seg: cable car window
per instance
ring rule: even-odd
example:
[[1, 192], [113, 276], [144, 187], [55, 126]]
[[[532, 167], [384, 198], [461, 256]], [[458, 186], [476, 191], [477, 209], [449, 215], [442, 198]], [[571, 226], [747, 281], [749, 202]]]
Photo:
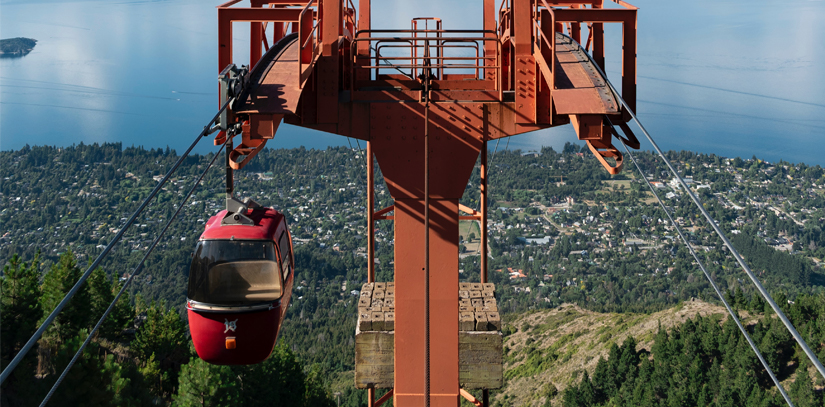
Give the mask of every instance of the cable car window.
[[281, 280], [273, 241], [263, 241], [213, 240], [199, 242], [190, 268], [188, 298], [198, 302], [220, 305], [243, 305], [277, 300], [281, 295]]
[[282, 258], [282, 271], [284, 280], [285, 282], [290, 272], [291, 262], [291, 255], [289, 243], [289, 239], [288, 235], [286, 231], [283, 231], [279, 239], [279, 245], [280, 251]]

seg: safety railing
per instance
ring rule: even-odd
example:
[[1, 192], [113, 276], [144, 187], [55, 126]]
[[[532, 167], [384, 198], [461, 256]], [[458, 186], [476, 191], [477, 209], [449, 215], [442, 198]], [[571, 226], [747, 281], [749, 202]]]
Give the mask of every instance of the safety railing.
[[[250, 22], [250, 56], [249, 65], [254, 66], [261, 58], [264, 52], [291, 32], [298, 33], [299, 61], [299, 73], [302, 85], [310, 77], [315, 62], [321, 53], [324, 6], [336, 1], [340, 8], [338, 27], [341, 35], [351, 39], [357, 24], [357, 12], [352, 0], [271, 0], [250, 0], [249, 7], [238, 7], [242, 0], [231, 0], [218, 7], [219, 66], [221, 70], [233, 61], [233, 22]], [[240, 60], [237, 65], [245, 64]], [[271, 34], [267, 34], [267, 29], [271, 30]]]
[[298, 37], [299, 51], [299, 64], [298, 64], [300, 83], [304, 83], [311, 74], [311, 70], [320, 52], [320, 29], [322, 22], [321, 12], [318, 16], [316, 20], [315, 13], [312, 7], [316, 0], [310, 0], [302, 10], [299, 17], [298, 25], [299, 39]]
[[[609, 0], [621, 7], [617, 8], [604, 8], [605, 0], [581, 0], [577, 1], [561, 0], [537, 0], [536, 9], [537, 20], [540, 26], [552, 26], [554, 31], [544, 30], [547, 42], [554, 46], [556, 32], [566, 32], [572, 39], [581, 44], [582, 23], [589, 29], [584, 49], [589, 52], [597, 65], [604, 71], [605, 65], [604, 23], [615, 23], [622, 24], [622, 51], [621, 55], [622, 63], [622, 97], [634, 110], [636, 105], [636, 51], [637, 47], [636, 36], [637, 12], [638, 8], [622, 0]], [[549, 18], [553, 23], [542, 22], [543, 18]]]
[[[557, 33], [563, 33], [581, 44], [583, 31], [587, 33], [583, 47], [600, 67], [604, 69], [605, 54], [604, 23], [622, 23], [622, 97], [635, 108], [636, 94], [636, 19], [637, 7], [622, 0], [502, 0], [499, 6], [497, 31], [502, 43], [504, 74], [504, 91], [513, 90], [515, 79], [512, 67], [516, 56], [513, 48], [514, 36], [519, 36], [520, 32], [513, 32], [514, 8], [528, 3], [532, 9], [531, 52], [537, 63], [540, 75], [545, 79], [550, 90], [554, 89], [555, 42]], [[604, 8], [608, 1], [621, 6], [616, 8]]]
[[497, 27], [497, 31], [502, 40], [504, 41], [509, 39], [512, 21], [512, 0], [502, 0], [499, 7], [498, 12], [499, 20]]
[[356, 9], [354, 3], [350, 0], [345, 0], [344, 3], [343, 13], [344, 21], [344, 32], [341, 34], [343, 35], [351, 40], [355, 31], [357, 24], [357, 18]]
[[[417, 21], [413, 21], [413, 30], [364, 30], [357, 32], [352, 42], [350, 82], [349, 88], [356, 92], [366, 87], [375, 87], [377, 83], [390, 80], [398, 87], [414, 90], [421, 88], [417, 78], [428, 68], [433, 76], [433, 90], [477, 90], [500, 91], [500, 80], [485, 80], [485, 70], [492, 70], [496, 72], [495, 77], [501, 79], [501, 66], [499, 58], [501, 45], [495, 32], [482, 30], [460, 30], [424, 29], [416, 28]], [[374, 52], [370, 55], [358, 55], [355, 51], [358, 44], [367, 43]], [[496, 44], [496, 55], [481, 55], [484, 42]], [[356, 70], [369, 72], [365, 75], [356, 75]], [[369, 79], [356, 80], [356, 77]]]

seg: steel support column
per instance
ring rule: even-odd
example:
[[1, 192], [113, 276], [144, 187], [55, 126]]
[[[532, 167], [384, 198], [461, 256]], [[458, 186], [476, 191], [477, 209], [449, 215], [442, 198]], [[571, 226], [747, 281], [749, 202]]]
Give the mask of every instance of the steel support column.
[[[596, 63], [603, 71], [606, 70], [605, 65], [605, 55], [604, 32], [604, 23], [594, 22], [591, 26], [593, 41], [593, 48], [592, 52], [593, 58]], [[599, 1], [598, 3], [594, 2], [593, 4], [593, 8], [603, 8], [603, 1]]]
[[[483, 26], [484, 30], [494, 32], [496, 31], [496, 13], [497, 15], [495, 0], [484, 0], [483, 7]], [[485, 41], [483, 45], [483, 57], [496, 57], [498, 54], [498, 46], [495, 42], [489, 41]], [[483, 79], [488, 80], [496, 80], [496, 69], [485, 69], [484, 72]], [[484, 59], [484, 66], [496, 66], [499, 62], [495, 59]], [[485, 36], [494, 36], [491, 34], [485, 34]]]
[[[366, 141], [367, 179], [367, 190], [368, 194], [367, 199], [368, 239], [367, 249], [368, 251], [368, 283], [372, 283], [375, 281], [374, 256], [375, 228], [375, 224], [374, 213], [375, 209], [374, 194], [374, 164], [371, 141]], [[374, 391], [372, 388], [373, 395], [370, 399], [374, 399]]]
[[636, 10], [630, 10], [633, 17], [624, 21], [623, 28], [623, 42], [622, 65], [622, 90], [621, 88], [622, 97], [627, 103], [631, 110], [636, 111], [636, 95], [637, 73], [637, 25]]
[[[371, 0], [359, 0], [358, 17], [358, 26], [356, 31], [361, 30], [371, 30]], [[357, 61], [361, 65], [369, 65], [370, 47], [370, 43], [367, 41], [357, 42], [357, 47], [356, 51], [358, 56], [363, 57]], [[370, 70], [356, 70], [356, 80], [370, 80]]]
[[[395, 325], [395, 372], [394, 405], [400, 407], [420, 407], [425, 405], [426, 366], [425, 299], [426, 291], [424, 271], [425, 267], [422, 251], [425, 245], [424, 199], [396, 199], [395, 204], [395, 302], [396, 306]], [[430, 347], [430, 406], [437, 407], [445, 406], [456, 407], [459, 401], [458, 360], [458, 199], [430, 199], [429, 234], [430, 255], [429, 292], [431, 313], [430, 318], [430, 343], [438, 345]]]
[[[263, 26], [261, 22], [251, 22], [250, 43], [250, 61], [249, 66], [252, 67], [259, 61], [262, 55]], [[253, 4], [253, 8], [261, 8], [261, 6]]]
[[534, 13], [533, 0], [513, 0], [514, 47], [514, 82], [512, 87], [515, 92], [515, 109], [517, 114], [516, 123], [527, 124], [536, 124], [536, 68], [535, 59], [532, 54], [534, 25], [533, 13]]
[[[372, 103], [370, 109], [370, 134], [373, 151], [394, 199], [395, 243], [395, 314], [394, 405], [398, 407], [420, 407], [425, 405], [427, 372], [430, 379], [430, 405], [456, 407], [459, 401], [458, 342], [458, 243], [459, 202], [482, 149], [482, 105], [466, 106], [456, 103], [429, 103], [429, 157], [430, 169], [429, 200], [429, 246], [430, 257], [429, 286], [425, 281], [425, 223], [424, 148], [425, 106], [420, 103]], [[426, 300], [428, 287], [430, 315], [430, 370], [426, 366]]]
[[338, 100], [340, 71], [338, 49], [339, 32], [341, 28], [341, 3], [337, 1], [322, 2], [323, 7], [319, 7], [319, 13], [323, 15], [320, 22], [321, 26], [322, 51], [315, 70], [317, 90], [317, 123], [338, 123]]
[[480, 241], [481, 248], [480, 252], [481, 256], [480, 263], [480, 280], [483, 284], [488, 282], [487, 255], [487, 216], [488, 194], [488, 188], [487, 137], [485, 136], [483, 141], [480, 162], [480, 211], [481, 219], [480, 223], [481, 229], [480, 233], [481, 243]]

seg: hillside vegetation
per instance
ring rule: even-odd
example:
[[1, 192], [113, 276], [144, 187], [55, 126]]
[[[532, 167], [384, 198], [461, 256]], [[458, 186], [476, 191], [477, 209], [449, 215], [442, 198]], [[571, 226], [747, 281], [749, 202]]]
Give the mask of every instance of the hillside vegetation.
[[[489, 267], [508, 336], [507, 386], [493, 398], [501, 406], [571, 403], [575, 405], [620, 403], [613, 398], [637, 388], [605, 389], [596, 378], [599, 356], [610, 357], [610, 341], [622, 346], [630, 332], [641, 345], [625, 358], [627, 371], [643, 372], [642, 357], [658, 358], [651, 342], [660, 326], [678, 331], [695, 310], [675, 316], [679, 307], [715, 307], [692, 299], [715, 303], [715, 295], [662, 210], [654, 202], [638, 174], [628, 170], [617, 176], [608, 175], [585, 148], [568, 143], [561, 152], [549, 148], [523, 155], [518, 151], [499, 151], [490, 155]], [[284, 212], [295, 240], [296, 282], [279, 340], [284, 348], [271, 363], [297, 369], [310, 395], [341, 393], [341, 406], [365, 406], [366, 392], [353, 389], [354, 337], [359, 286], [366, 280], [366, 183], [364, 151], [349, 148], [309, 149], [265, 149], [244, 170], [235, 173], [237, 195]], [[178, 156], [174, 150], [127, 147], [117, 143], [66, 147], [28, 146], [16, 151], [0, 151], [0, 159], [10, 164], [0, 168], [0, 265], [32, 268], [37, 310], [19, 311], [20, 323], [7, 321], [14, 300], [3, 293], [4, 363], [73, 282], [76, 273], [46, 278], [71, 260], [80, 268], [98, 255]], [[133, 283], [131, 298], [118, 322], [105, 328], [88, 353], [88, 369], [131, 382], [100, 380], [100, 388], [136, 389], [131, 399], [149, 398], [161, 405], [188, 398], [249, 400], [258, 394], [242, 384], [249, 377], [272, 372], [271, 366], [226, 369], [209, 367], [190, 357], [183, 307], [191, 253], [206, 220], [224, 207], [224, 173], [217, 165], [207, 176]], [[680, 173], [693, 177], [692, 188], [780, 303], [823, 297], [825, 241], [825, 171], [819, 166], [726, 158], [688, 152], [667, 153]], [[671, 185], [665, 168], [652, 154], [640, 152], [636, 158], [666, 199], [666, 203], [721, 289], [742, 298], [753, 298], [754, 288], [681, 190]], [[126, 279], [183, 196], [212, 156], [191, 155], [101, 265], [96, 289]], [[35, 391], [22, 387], [2, 394], [41, 394], [91, 323], [83, 318], [58, 330], [33, 359], [34, 366], [20, 383], [38, 383]], [[377, 221], [376, 226], [377, 281], [393, 281], [395, 231], [392, 221]], [[465, 222], [459, 268], [460, 281], [479, 282], [479, 226]], [[138, 339], [143, 328], [157, 326], [161, 320], [171, 333], [160, 354]], [[478, 209], [478, 169], [474, 170], [461, 203]], [[783, 351], [779, 360], [789, 363], [781, 378], [797, 383], [799, 358]], [[379, 171], [376, 175], [376, 208], [388, 207], [393, 202]], [[756, 318], [772, 314], [755, 300], [735, 301]], [[817, 305], [793, 318], [803, 326], [825, 314]], [[822, 321], [805, 332], [822, 353]], [[560, 322], [520, 321], [570, 311]], [[710, 369], [714, 357], [725, 367], [720, 352], [703, 355]], [[584, 368], [591, 378], [577, 394], [565, 390], [581, 387]], [[657, 400], [676, 400], [654, 388]], [[102, 296], [89, 313], [99, 316]], [[760, 375], [759, 391], [772, 392]], [[822, 383], [816, 382], [811, 393], [820, 397]], [[664, 317], [643, 322], [660, 312]]]
[[[500, 406], [560, 406], [571, 407], [601, 405], [610, 406], [781, 406], [786, 404], [744, 338], [723, 307], [693, 299], [663, 311], [647, 314], [591, 312], [569, 303], [555, 309], [529, 313], [515, 317], [507, 323], [508, 336], [505, 341], [505, 369], [506, 385], [494, 399]], [[754, 298], [747, 302], [732, 295], [730, 303], [759, 308], [740, 312], [740, 317], [773, 370], [786, 388], [797, 406], [823, 406], [823, 382], [777, 318], [765, 317], [764, 304]], [[825, 297], [803, 297], [785, 309], [801, 333], [823, 359], [825, 355]]]
[[[252, 366], [212, 366], [197, 358], [188, 338], [188, 330], [180, 315], [162, 303], [146, 303], [138, 296], [131, 305], [128, 294], [118, 301], [112, 313], [51, 399], [49, 406], [147, 406], [151, 405], [200, 406], [222, 406], [234, 403], [247, 406], [284, 405], [303, 407], [332, 407], [332, 400], [320, 380], [318, 370], [304, 365], [288, 347], [279, 345], [265, 362]], [[96, 269], [76, 295], [3, 385], [0, 395], [0, 406], [38, 406], [120, 288], [120, 283], [109, 281], [102, 269]], [[4, 268], [0, 284], [2, 313], [0, 317], [0, 364], [5, 368], [51, 311], [80, 277], [82, 272], [71, 252], [66, 252], [40, 277], [40, 261], [38, 257], [27, 263], [14, 256]]]

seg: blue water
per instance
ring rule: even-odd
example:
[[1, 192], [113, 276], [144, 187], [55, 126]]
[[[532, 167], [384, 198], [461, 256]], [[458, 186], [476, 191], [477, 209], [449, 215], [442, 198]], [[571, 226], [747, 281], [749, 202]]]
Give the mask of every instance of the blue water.
[[[33, 52], [23, 58], [0, 58], [0, 150], [18, 149], [26, 144], [67, 146], [74, 143], [114, 142], [153, 148], [169, 146], [181, 152], [217, 108], [216, 2], [200, 0], [136, 1], [84, 1], [0, 0], [0, 38], [27, 37], [39, 40]], [[638, 70], [638, 114], [662, 148], [779, 160], [825, 165], [825, 160], [818, 147], [825, 138], [825, 83], [822, 72], [825, 61], [825, 0], [750, 0], [673, 2], [636, 0], [639, 11]], [[481, 1], [411, 1], [375, 0], [373, 22], [376, 28], [407, 27], [412, 16], [441, 16], [446, 28], [481, 28]], [[347, 145], [347, 139], [284, 125], [269, 146], [321, 148], [330, 145]], [[557, 148], [576, 138], [570, 126], [513, 137], [508, 148], [535, 149], [545, 145]], [[608, 26], [607, 72], [618, 83], [621, 29]], [[245, 59], [249, 38], [240, 31], [235, 40], [236, 60]], [[197, 151], [206, 152], [216, 148], [204, 142]]]

